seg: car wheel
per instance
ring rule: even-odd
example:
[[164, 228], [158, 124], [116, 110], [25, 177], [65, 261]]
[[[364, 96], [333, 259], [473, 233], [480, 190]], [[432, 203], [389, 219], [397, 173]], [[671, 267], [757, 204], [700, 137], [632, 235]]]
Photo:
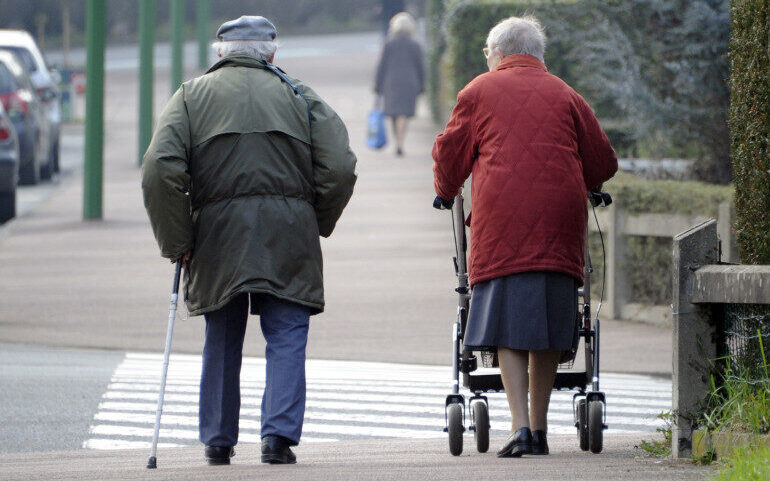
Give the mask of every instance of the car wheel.
[[60, 140], [57, 138], [53, 146], [52, 151], [52, 155], [53, 173], [60, 173]]
[[3, 223], [15, 217], [16, 209], [16, 192], [15, 190], [11, 192], [0, 192], [0, 223]]
[[25, 185], [34, 185], [40, 182], [40, 170], [35, 162], [32, 161], [24, 165], [20, 166], [19, 173], [19, 183]]
[[53, 155], [49, 154], [46, 159], [44, 164], [40, 166], [40, 179], [45, 180], [50, 180], [54, 172], [54, 168]]

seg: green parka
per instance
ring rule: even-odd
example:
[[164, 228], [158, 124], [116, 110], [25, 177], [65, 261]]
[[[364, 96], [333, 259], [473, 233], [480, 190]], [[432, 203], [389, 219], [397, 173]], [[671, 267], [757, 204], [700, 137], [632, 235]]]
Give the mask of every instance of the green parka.
[[305, 97], [296, 94], [289, 85], [257, 59], [236, 55], [223, 58], [204, 75], [184, 83], [165, 106], [143, 161], [142, 184], [145, 205], [162, 256], [174, 259], [192, 250], [183, 288], [191, 316], [219, 309], [240, 293], [266, 293], [310, 307], [315, 314], [324, 311], [322, 260], [319, 235], [328, 238], [353, 192], [356, 158], [350, 148], [347, 131], [339, 116], [311, 89], [295, 79], [289, 79]]

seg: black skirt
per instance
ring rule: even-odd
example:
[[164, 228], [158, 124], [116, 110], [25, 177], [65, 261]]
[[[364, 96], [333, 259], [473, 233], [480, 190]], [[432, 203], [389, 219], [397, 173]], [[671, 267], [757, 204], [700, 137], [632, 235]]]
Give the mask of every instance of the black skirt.
[[470, 310], [464, 340], [465, 349], [476, 351], [496, 351], [498, 346], [519, 350], [552, 350], [563, 351], [571, 348], [575, 332], [578, 304], [578, 281], [570, 275], [553, 272], [524, 272], [477, 283], [473, 288]]

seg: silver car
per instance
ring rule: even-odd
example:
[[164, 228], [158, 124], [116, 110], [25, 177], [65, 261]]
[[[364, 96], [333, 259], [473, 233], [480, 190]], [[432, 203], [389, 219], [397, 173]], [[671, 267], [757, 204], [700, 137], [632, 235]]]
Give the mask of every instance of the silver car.
[[50, 178], [52, 171], [52, 164], [49, 152], [49, 125], [43, 106], [36, 93], [29, 77], [21, 63], [13, 53], [6, 51], [0, 50], [0, 99], [12, 123], [18, 137], [20, 154], [19, 163], [20, 184], [37, 184], [41, 178], [45, 179]]
[[37, 95], [41, 101], [48, 125], [48, 155], [50, 156], [51, 172], [59, 172], [59, 147], [61, 116], [59, 97], [60, 93], [57, 83], [57, 74], [47, 67], [44, 57], [34, 39], [28, 32], [20, 30], [10, 30], [0, 29], [0, 49], [12, 51], [22, 62], [28, 73]]
[[12, 123], [1, 102], [0, 104], [0, 223], [5, 222], [15, 216], [16, 198], [16, 187], [18, 182], [19, 160], [19, 148], [17, 136]]

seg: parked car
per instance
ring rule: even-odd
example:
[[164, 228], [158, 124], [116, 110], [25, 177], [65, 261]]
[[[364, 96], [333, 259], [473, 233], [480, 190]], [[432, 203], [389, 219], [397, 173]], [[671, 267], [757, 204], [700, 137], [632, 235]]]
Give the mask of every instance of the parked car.
[[3, 223], [15, 216], [16, 208], [16, 186], [18, 182], [19, 158], [19, 149], [17, 136], [9, 116], [0, 102], [0, 223]]
[[59, 83], [60, 78], [57, 72], [51, 70], [47, 65], [44, 57], [32, 36], [27, 31], [0, 29], [0, 48], [12, 51], [22, 59], [24, 66], [29, 72], [32, 83], [43, 104], [44, 112], [47, 117], [50, 129], [48, 152], [52, 160], [53, 168], [52, 172], [59, 172], [59, 155], [61, 115]]
[[0, 99], [11, 120], [18, 137], [20, 154], [19, 165], [20, 184], [37, 184], [41, 178], [51, 177], [52, 165], [48, 149], [49, 143], [48, 120], [28, 75], [13, 53], [0, 50]]

